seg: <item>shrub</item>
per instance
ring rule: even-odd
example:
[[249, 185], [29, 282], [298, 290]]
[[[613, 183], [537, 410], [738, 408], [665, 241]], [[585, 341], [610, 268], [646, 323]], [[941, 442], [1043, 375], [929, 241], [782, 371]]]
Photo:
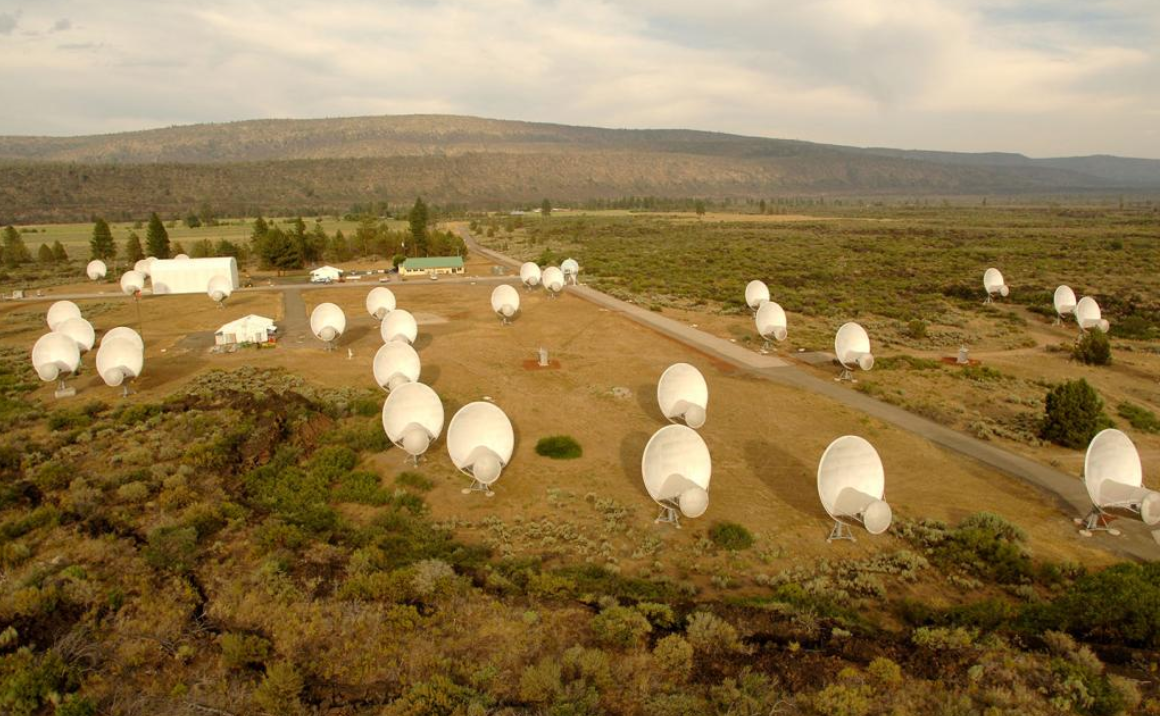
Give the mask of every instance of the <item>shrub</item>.
[[334, 499], [343, 502], [351, 502], [370, 505], [381, 505], [389, 503], [391, 499], [390, 494], [380, 486], [378, 474], [372, 472], [364, 471], [354, 471], [343, 474], [338, 480], [338, 484], [333, 491]]
[[131, 482], [120, 486], [117, 491], [118, 497], [123, 500], [134, 503], [143, 501], [149, 497], [149, 487], [143, 482], [137, 482]]
[[430, 491], [434, 486], [434, 482], [423, 475], [415, 472], [406, 471], [399, 474], [394, 481], [396, 485], [402, 487], [407, 487], [424, 492]]
[[731, 522], [718, 522], [711, 527], [709, 535], [711, 540], [718, 547], [730, 551], [738, 551], [747, 549], [753, 545], [754, 537], [744, 526]]
[[907, 328], [907, 334], [913, 339], [919, 340], [927, 338], [927, 326], [926, 322], [919, 319], [914, 319], [909, 322]]
[[1109, 365], [1112, 361], [1110, 342], [1107, 336], [1099, 330], [1088, 330], [1072, 348], [1072, 357], [1086, 365]]
[[519, 695], [521, 700], [535, 704], [544, 704], [553, 701], [562, 688], [562, 676], [560, 664], [554, 659], [550, 657], [546, 657], [534, 665], [526, 668], [520, 678]]
[[1118, 415], [1128, 421], [1132, 427], [1143, 432], [1152, 433], [1160, 433], [1160, 419], [1151, 411], [1141, 406], [1126, 401], [1119, 404], [1117, 411]]
[[913, 633], [912, 640], [916, 646], [928, 648], [937, 651], [954, 651], [966, 649], [972, 646], [977, 635], [977, 631], [961, 627], [948, 628], [938, 627], [921, 627]]
[[604, 610], [592, 620], [592, 628], [598, 641], [607, 645], [628, 648], [639, 646], [651, 631], [652, 627], [647, 618], [638, 611], [629, 607], [613, 606]]
[[709, 612], [697, 612], [689, 616], [686, 636], [689, 642], [696, 651], [706, 654], [719, 654], [744, 651], [744, 647], [735, 628], [729, 623]]
[[653, 650], [653, 657], [658, 667], [661, 671], [675, 680], [682, 681], [687, 678], [691, 671], [693, 662], [694, 649], [685, 638], [678, 634], [672, 634], [659, 640]]
[[254, 701], [267, 712], [273, 714], [300, 714], [306, 712], [299, 698], [304, 686], [303, 680], [294, 665], [288, 662], [280, 662], [268, 667], [263, 681], [254, 692]]
[[260, 636], [241, 633], [225, 633], [220, 636], [218, 640], [222, 652], [221, 656], [223, 664], [229, 669], [241, 669], [261, 664], [269, 657], [271, 645], [269, 641]]
[[902, 671], [900, 666], [892, 660], [886, 657], [877, 657], [867, 666], [867, 672], [877, 681], [886, 685], [896, 685], [902, 683]]
[[149, 533], [145, 555], [146, 561], [152, 566], [159, 569], [165, 569], [180, 573], [192, 568], [196, 548], [197, 534], [196, 528], [171, 526], [158, 528]]
[[357, 463], [357, 454], [347, 446], [325, 446], [315, 452], [309, 462], [308, 469], [327, 481], [333, 481], [338, 479], [345, 473], [353, 469]]
[[874, 693], [870, 688], [864, 685], [831, 684], [814, 695], [812, 699], [812, 706], [817, 713], [829, 716], [867, 716], [875, 704]]
[[1041, 429], [1041, 438], [1062, 446], [1077, 449], [1085, 448], [1098, 431], [1111, 425], [1111, 421], [1103, 411], [1103, 402], [1094, 388], [1083, 379], [1061, 384], [1049, 390], [1045, 399], [1045, 417]]
[[1049, 604], [1030, 607], [1024, 615], [1025, 623], [1033, 628], [1065, 631], [1079, 638], [1131, 644], [1153, 648], [1160, 646], [1160, 564], [1152, 563], [1143, 564], [1121, 563], [1098, 572], [1081, 576], [1065, 593]]
[[411, 581], [411, 588], [415, 595], [421, 598], [428, 598], [448, 589], [449, 585], [454, 582], [456, 575], [454, 569], [444, 561], [436, 559], [429, 559], [418, 562], [412, 566], [413, 574]]
[[535, 450], [537, 454], [554, 459], [572, 459], [579, 458], [582, 454], [581, 445], [572, 437], [565, 435], [555, 435], [542, 438], [536, 443]]

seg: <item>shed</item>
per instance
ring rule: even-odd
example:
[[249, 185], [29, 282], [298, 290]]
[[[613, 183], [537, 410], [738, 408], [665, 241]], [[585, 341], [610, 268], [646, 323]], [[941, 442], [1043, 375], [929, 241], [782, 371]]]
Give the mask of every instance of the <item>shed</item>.
[[275, 338], [277, 330], [274, 320], [253, 313], [225, 324], [215, 332], [215, 345], [222, 345], [256, 343], [264, 343], [269, 342]]
[[344, 274], [344, 270], [327, 265], [311, 270], [311, 282], [331, 282], [340, 280]]
[[461, 256], [444, 256], [442, 257], [421, 257], [407, 258], [399, 267], [400, 276], [410, 276], [426, 274], [464, 274], [464, 262]]
[[157, 295], [168, 294], [184, 294], [207, 293], [210, 280], [218, 276], [225, 276], [230, 280], [233, 290], [239, 288], [239, 278], [236, 259], [232, 257], [216, 257], [214, 258], [182, 259], [161, 259], [153, 261], [150, 271], [153, 293]]

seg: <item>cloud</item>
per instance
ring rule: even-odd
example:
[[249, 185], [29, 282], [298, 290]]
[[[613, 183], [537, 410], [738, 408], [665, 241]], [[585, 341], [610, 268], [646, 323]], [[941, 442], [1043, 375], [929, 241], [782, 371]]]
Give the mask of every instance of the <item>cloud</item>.
[[0, 84], [13, 89], [14, 101], [0, 108], [0, 133], [89, 133], [171, 124], [265, 117], [309, 117], [389, 113], [443, 112], [603, 126], [688, 127], [839, 143], [985, 151], [1019, 151], [1039, 155], [1107, 152], [1160, 157], [1160, 137], [1152, 127], [1160, 106], [1153, 84], [1160, 73], [1160, 53], [1152, 41], [1160, 32], [1160, 6], [1151, 0], [829, 0], [805, 3], [782, 0], [553, 0], [429, 0], [405, 2], [294, 0], [202, 0], [194, 5], [157, 3], [146, 16], [129, 0], [109, 0], [80, 12], [63, 0], [45, 0], [21, 20], [48, 26], [68, 10], [69, 47], [92, 47], [96, 52], [70, 53], [27, 37], [0, 67]]

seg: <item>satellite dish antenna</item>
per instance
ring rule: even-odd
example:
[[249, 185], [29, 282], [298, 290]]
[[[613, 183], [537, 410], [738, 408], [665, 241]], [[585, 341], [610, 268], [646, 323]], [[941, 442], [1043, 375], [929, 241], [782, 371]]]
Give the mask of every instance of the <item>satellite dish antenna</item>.
[[673, 423], [680, 419], [691, 428], [698, 429], [705, 424], [708, 399], [708, 387], [702, 374], [692, 365], [685, 363], [675, 363], [665, 370], [657, 384], [657, 397], [660, 408], [665, 417]]
[[417, 339], [418, 329], [416, 320], [410, 312], [404, 309], [396, 309], [389, 312], [383, 320], [380, 327], [381, 336], [384, 342], [404, 342], [410, 345]]
[[344, 333], [346, 325], [346, 316], [340, 307], [332, 303], [322, 303], [315, 307], [310, 318], [310, 329], [316, 337], [325, 342], [326, 350], [330, 351], [335, 349], [338, 338]]
[[707, 509], [712, 466], [710, 453], [704, 441], [697, 432], [683, 425], [671, 425], [660, 428], [648, 441], [642, 456], [642, 474], [645, 486], [651, 498], [662, 507], [654, 523], [671, 523], [680, 529], [680, 515], [694, 519], [701, 516]]
[[565, 282], [565, 278], [563, 272], [557, 267], [549, 267], [543, 270], [541, 281], [548, 293], [549, 297], [555, 298], [563, 289]]
[[180, 253], [172, 257], [175, 260], [190, 260], [190, 258], [187, 254], [183, 253]]
[[396, 309], [396, 299], [392, 291], [385, 287], [380, 286], [372, 289], [368, 294], [366, 300], [366, 308], [369, 314], [377, 320], [382, 321], [388, 313]]
[[514, 432], [511, 422], [503, 411], [492, 403], [479, 401], [468, 404], [459, 410], [452, 419], [448, 428], [447, 445], [450, 458], [458, 469], [474, 479], [471, 487], [463, 489], [464, 495], [477, 490], [490, 497], [493, 493], [490, 487], [500, 476], [503, 469], [510, 461], [514, 447]]
[[541, 280], [541, 270], [537, 264], [529, 261], [522, 264], [520, 268], [520, 279], [524, 286], [529, 290], [539, 285]]
[[520, 295], [512, 285], [503, 284], [496, 287], [491, 294], [491, 306], [494, 312], [500, 317], [503, 324], [507, 326], [520, 308]]
[[393, 444], [407, 452], [416, 465], [431, 443], [441, 435], [444, 422], [444, 408], [437, 394], [429, 387], [419, 382], [411, 382], [399, 386], [391, 391], [383, 405], [382, 420], [384, 431]]
[[127, 295], [135, 295], [142, 291], [147, 277], [146, 274], [136, 270], [132, 270], [124, 273], [121, 278], [120, 285], [123, 292]]
[[766, 300], [758, 307], [755, 318], [758, 333], [765, 340], [761, 353], [767, 353], [774, 349], [772, 341], [784, 341], [787, 336], [787, 318], [784, 310], [778, 303]]
[[1075, 307], [1074, 312], [1081, 334], [1095, 328], [1103, 333], [1107, 333], [1110, 326], [1109, 322], [1102, 318], [1099, 305], [1093, 298], [1086, 296], [1079, 300]]
[[1105, 531], [1113, 535], [1120, 535], [1119, 530], [1108, 527], [1109, 517], [1125, 516], [1140, 520], [1150, 526], [1160, 523], [1160, 494], [1143, 486], [1143, 473], [1139, 454], [1129, 437], [1117, 429], [1105, 429], [1096, 435], [1089, 445], [1084, 462], [1084, 483], [1093, 505], [1091, 512], [1081, 521], [1083, 526], [1080, 532], [1083, 536], [1090, 536], [1095, 531]]
[[770, 300], [770, 293], [768, 287], [763, 281], [757, 280], [752, 280], [746, 285], [745, 292], [745, 299], [747, 304], [751, 310], [756, 311], [762, 303]]
[[90, 280], [97, 281], [105, 278], [107, 271], [107, 266], [102, 260], [91, 260], [86, 267], [86, 275]]
[[858, 367], [865, 371], [872, 369], [874, 360], [871, 350], [869, 337], [865, 329], [855, 322], [848, 322], [840, 327], [835, 337], [835, 354], [843, 369], [838, 380], [854, 380], [852, 371], [854, 367]]
[[1053, 298], [1053, 303], [1057, 316], [1054, 322], [1055, 325], [1062, 325], [1065, 316], [1073, 313], [1076, 307], [1077, 301], [1074, 291], [1069, 287], [1065, 285], [1061, 285], [1055, 290]]
[[43, 382], [59, 381], [56, 393], [57, 398], [75, 395], [75, 389], [68, 388], [65, 382], [66, 377], [75, 373], [80, 363], [80, 350], [76, 340], [62, 333], [50, 332], [37, 340], [32, 350], [31, 358], [34, 369]]
[[122, 326], [116, 327], [110, 330], [103, 335], [100, 341], [101, 346], [108, 341], [121, 338], [125, 338], [132, 341], [136, 345], [143, 351], [145, 347], [141, 336], [131, 328]]
[[123, 336], [103, 339], [96, 355], [96, 368], [103, 381], [110, 387], [123, 386], [122, 396], [128, 396], [129, 390], [126, 379], [133, 380], [141, 375], [144, 359], [143, 346], [139, 343], [140, 339], [134, 332], [133, 337]]
[[58, 324], [54, 332], [63, 334], [74, 340], [77, 344], [79, 349], [82, 353], [91, 350], [95, 342], [95, 332], [93, 327], [90, 322], [83, 318], [79, 317], [73, 317]]
[[81, 318], [82, 314], [78, 306], [71, 301], [65, 300], [53, 302], [47, 313], [46, 320], [50, 331], [55, 331], [59, 325], [68, 320], [74, 318]]
[[578, 262], [572, 258], [568, 258], [561, 263], [561, 270], [565, 278], [566, 283], [570, 283], [575, 286], [578, 282], [578, 275], [580, 268]]
[[390, 392], [404, 384], [418, 382], [421, 370], [421, 363], [418, 354], [409, 344], [399, 341], [390, 341], [379, 348], [373, 360], [373, 371], [376, 384]]
[[208, 296], [221, 307], [224, 305], [225, 300], [229, 298], [232, 293], [233, 285], [230, 277], [223, 275], [217, 275], [210, 279], [208, 283], [207, 290]]
[[133, 270], [138, 272], [147, 277], [151, 276], [151, 270], [154, 259], [153, 257], [148, 257], [135, 262]]
[[884, 500], [884, 469], [878, 453], [869, 442], [859, 436], [843, 436], [833, 441], [827, 448], [820, 461], [817, 476], [818, 493], [825, 511], [836, 521], [827, 542], [843, 539], [855, 540], [847, 524], [852, 521], [860, 523], [871, 534], [881, 534], [890, 526], [892, 519], [891, 507]]
[[1002, 273], [997, 268], [989, 268], [984, 272], [983, 282], [987, 296], [984, 304], [991, 304], [995, 293], [1005, 297], [1009, 295], [1009, 288], [1005, 283]]

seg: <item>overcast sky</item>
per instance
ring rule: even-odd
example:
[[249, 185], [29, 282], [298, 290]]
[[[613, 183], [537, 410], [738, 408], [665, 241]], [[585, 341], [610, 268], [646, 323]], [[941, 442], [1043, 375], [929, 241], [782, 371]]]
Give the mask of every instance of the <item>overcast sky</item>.
[[1103, 153], [1160, 158], [1160, 0], [557, 0], [402, 0], [248, 0], [242, 1], [0, 0], [0, 134], [75, 135], [237, 119], [419, 113], [446, 113], [612, 127], [682, 127], [843, 144], [976, 151], [1015, 151], [1037, 156]]

